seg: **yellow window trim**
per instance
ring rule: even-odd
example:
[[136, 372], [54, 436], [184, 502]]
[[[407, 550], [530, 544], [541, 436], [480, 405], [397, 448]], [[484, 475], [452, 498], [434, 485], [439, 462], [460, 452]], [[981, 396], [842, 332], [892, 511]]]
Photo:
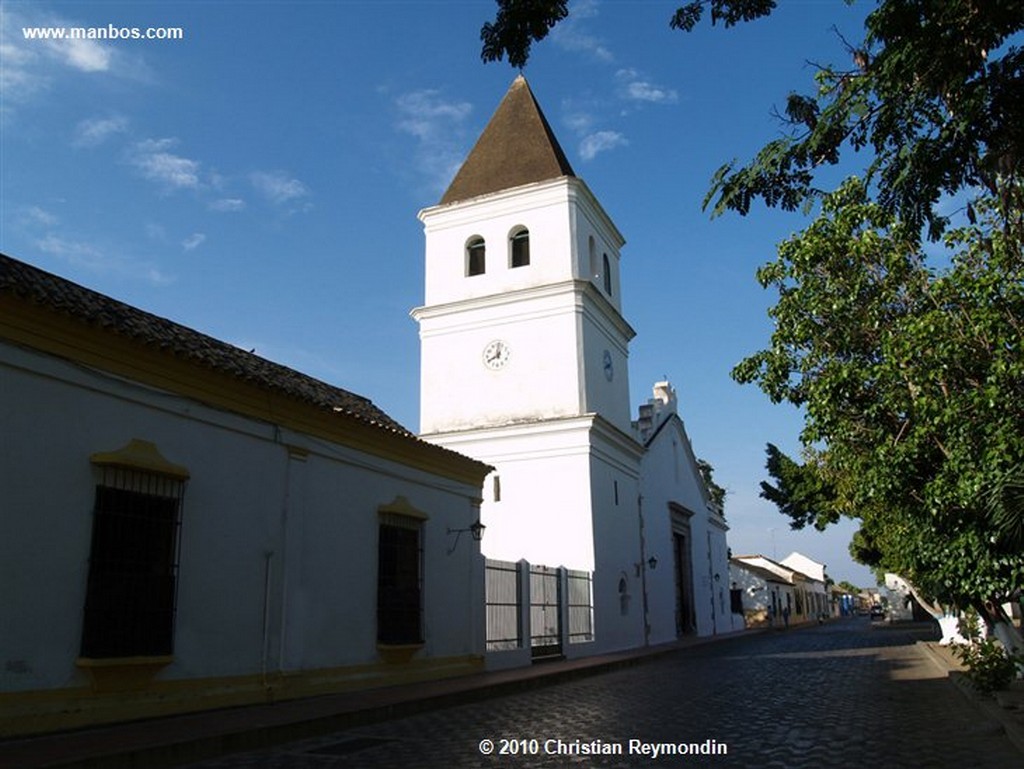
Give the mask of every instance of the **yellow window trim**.
[[115, 451], [94, 453], [90, 457], [91, 463], [98, 466], [107, 466], [118, 467], [142, 471], [186, 481], [190, 476], [189, 471], [185, 467], [172, 463], [162, 456], [155, 444], [149, 441], [133, 438], [123, 447]]
[[413, 506], [405, 496], [398, 495], [393, 501], [387, 504], [379, 506], [377, 511], [379, 516], [397, 515], [424, 521], [429, 520], [429, 515]]

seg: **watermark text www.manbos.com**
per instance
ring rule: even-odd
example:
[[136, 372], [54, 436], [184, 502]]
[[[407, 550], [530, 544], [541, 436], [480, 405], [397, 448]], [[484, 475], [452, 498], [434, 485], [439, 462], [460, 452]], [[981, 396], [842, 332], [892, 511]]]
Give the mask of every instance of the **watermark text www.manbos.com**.
[[122, 26], [111, 23], [104, 26], [80, 27], [54, 27], [46, 26], [22, 27], [23, 38], [27, 40], [87, 40], [91, 41], [110, 40], [185, 40], [185, 29], [181, 27], [146, 27]]
[[572, 739], [500, 738], [481, 740], [478, 745], [479, 752], [484, 755], [506, 756], [559, 755], [569, 756], [622, 755], [652, 760], [668, 757], [692, 756], [697, 757], [728, 755], [728, 745], [711, 738], [696, 742], [655, 742], [639, 739], [629, 739], [624, 741], [586, 740]]

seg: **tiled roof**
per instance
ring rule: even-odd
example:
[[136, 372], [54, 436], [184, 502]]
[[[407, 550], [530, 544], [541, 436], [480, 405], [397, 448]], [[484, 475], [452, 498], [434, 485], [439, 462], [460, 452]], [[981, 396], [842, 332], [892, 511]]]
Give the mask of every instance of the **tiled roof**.
[[270, 391], [274, 391], [333, 413], [341, 413], [386, 430], [419, 441], [416, 436], [379, 409], [368, 399], [331, 385], [171, 321], [143, 311], [0, 253], [0, 297], [9, 294], [73, 318], [81, 322], [130, 339], [168, 354]]
[[575, 175], [571, 166], [533, 95], [526, 80], [520, 75], [514, 81], [483, 132], [440, 201], [443, 205], [527, 184]]

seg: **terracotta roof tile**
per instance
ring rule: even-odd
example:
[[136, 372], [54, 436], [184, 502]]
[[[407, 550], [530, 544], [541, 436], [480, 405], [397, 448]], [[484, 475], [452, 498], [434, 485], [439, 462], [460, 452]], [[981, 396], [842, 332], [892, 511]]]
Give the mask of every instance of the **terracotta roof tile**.
[[9, 294], [74, 318], [79, 321], [128, 338], [207, 368], [335, 413], [343, 413], [386, 430], [419, 440], [416, 436], [378, 408], [368, 399], [324, 382], [171, 321], [143, 311], [0, 253], [0, 297]]

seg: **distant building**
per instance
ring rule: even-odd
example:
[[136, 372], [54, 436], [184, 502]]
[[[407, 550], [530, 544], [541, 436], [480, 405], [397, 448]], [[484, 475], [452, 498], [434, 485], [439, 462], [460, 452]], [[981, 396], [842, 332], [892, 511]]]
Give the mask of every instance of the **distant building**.
[[4, 489], [0, 559], [0, 660], [0, 736], [67, 729], [102, 723], [463, 674], [483, 668], [483, 566], [477, 543], [465, 531], [478, 520], [481, 485], [490, 467], [419, 439], [365, 399], [15, 260], [0, 255], [0, 488]]
[[[769, 625], [796, 624], [818, 620], [832, 615], [833, 611], [826, 584], [825, 566], [799, 553], [793, 553], [780, 563], [761, 555], [748, 555], [734, 556], [731, 560], [732, 579], [741, 591], [743, 608], [747, 627]], [[803, 571], [796, 566], [806, 568], [809, 573]]]
[[831, 601], [825, 564], [816, 561], [798, 552], [793, 552], [781, 561], [782, 565], [792, 568], [808, 577], [804, 582], [804, 593], [801, 597], [801, 601], [809, 618], [817, 618], [830, 616], [832, 612]]

